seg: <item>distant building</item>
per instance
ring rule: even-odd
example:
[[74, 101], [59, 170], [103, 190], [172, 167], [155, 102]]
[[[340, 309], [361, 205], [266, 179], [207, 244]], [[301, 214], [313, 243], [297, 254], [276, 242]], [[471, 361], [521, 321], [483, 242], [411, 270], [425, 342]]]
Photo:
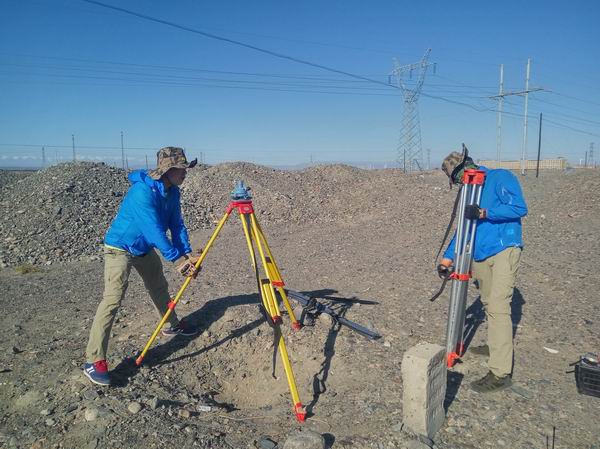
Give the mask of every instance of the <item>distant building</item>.
[[[521, 160], [506, 161], [486, 160], [479, 160], [477, 164], [490, 168], [501, 168], [511, 170], [521, 170]], [[539, 170], [564, 170], [567, 168], [568, 164], [567, 160], [563, 158], [559, 158], [555, 159], [544, 159], [539, 161]], [[525, 170], [536, 170], [537, 166], [537, 160], [525, 160]]]

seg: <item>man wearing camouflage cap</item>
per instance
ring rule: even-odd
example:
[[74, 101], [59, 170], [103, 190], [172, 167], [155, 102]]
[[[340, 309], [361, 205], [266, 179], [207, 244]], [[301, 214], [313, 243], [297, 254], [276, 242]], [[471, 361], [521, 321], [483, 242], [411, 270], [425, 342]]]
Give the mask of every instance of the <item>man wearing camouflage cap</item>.
[[[502, 169], [490, 169], [477, 165], [464, 153], [453, 152], [443, 160], [442, 169], [448, 177], [450, 184], [462, 184], [465, 169], [477, 169], [485, 171], [485, 179], [481, 195], [480, 206], [472, 205], [465, 206], [464, 218], [478, 220], [473, 251], [472, 276], [477, 281], [481, 300], [484, 305], [488, 321], [488, 344], [470, 350], [472, 353], [489, 356], [488, 363], [489, 371], [487, 375], [471, 384], [472, 389], [481, 393], [495, 392], [510, 386], [513, 366], [513, 332], [511, 316], [511, 304], [522, 247], [521, 218], [527, 215], [528, 211], [518, 180], [510, 171]], [[455, 242], [454, 237], [445, 252], [442, 260], [438, 267], [439, 277], [447, 277], [452, 270]]]
[[[127, 176], [132, 185], [123, 200], [116, 216], [106, 234], [104, 252], [105, 259], [104, 280], [105, 284], [103, 298], [98, 307], [92, 326], [86, 352], [87, 361], [83, 372], [92, 382], [102, 385], [110, 385], [106, 356], [112, 325], [128, 285], [128, 280], [132, 266], [140, 275], [158, 313], [162, 317], [167, 311], [170, 297], [160, 258], [155, 250], [156, 247], [167, 261], [174, 262], [181, 258], [185, 259], [177, 268], [185, 276], [196, 276], [195, 264], [198, 259], [193, 257], [187, 230], [181, 215], [179, 186], [184, 182], [187, 169], [196, 166], [197, 160], [188, 163], [182, 148], [164, 147], [157, 154], [157, 168], [149, 171], [143, 170], [133, 172]], [[164, 335], [178, 335], [191, 336], [197, 334], [197, 329], [190, 324], [178, 319], [174, 309], [169, 318], [170, 327], [162, 330]], [[166, 231], [170, 231], [170, 240]]]

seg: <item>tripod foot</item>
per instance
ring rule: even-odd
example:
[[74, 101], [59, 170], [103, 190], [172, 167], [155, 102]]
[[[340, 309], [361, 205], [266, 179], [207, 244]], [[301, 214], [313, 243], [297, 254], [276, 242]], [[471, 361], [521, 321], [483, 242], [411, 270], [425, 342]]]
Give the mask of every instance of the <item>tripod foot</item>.
[[277, 315], [275, 316], [273, 316], [272, 319], [273, 324], [282, 324], [282, 320], [281, 316]]
[[300, 402], [295, 404], [294, 409], [297, 421], [301, 423], [305, 422], [307, 413], [306, 410], [303, 405]]
[[141, 355], [135, 360], [135, 364], [138, 366], [140, 366], [142, 364], [143, 358]]
[[302, 323], [301, 323], [297, 321], [293, 323], [292, 324], [292, 328], [295, 330], [300, 330], [302, 327]]

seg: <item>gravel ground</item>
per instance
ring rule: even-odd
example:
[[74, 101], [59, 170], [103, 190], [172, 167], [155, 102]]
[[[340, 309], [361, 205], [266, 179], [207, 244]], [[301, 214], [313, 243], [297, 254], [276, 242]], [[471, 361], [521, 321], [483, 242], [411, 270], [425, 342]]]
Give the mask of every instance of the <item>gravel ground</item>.
[[[297, 172], [283, 172], [243, 163], [199, 168], [185, 182], [184, 200], [195, 247], [203, 247], [223, 212], [235, 178], [242, 177], [253, 188], [258, 217], [289, 288], [328, 298], [346, 317], [380, 331], [384, 338], [376, 342], [334, 325], [323, 315], [297, 333], [283, 326], [300, 394], [312, 415], [302, 427], [293, 418], [287, 386], [279, 358], [272, 378], [273, 336], [258, 310], [255, 285], [238, 219], [228, 223], [208, 256], [202, 273], [185, 294], [190, 303], [178, 305], [178, 313], [197, 323], [203, 331], [196, 339], [161, 339], [150, 352], [141, 371], [133, 370], [128, 359], [139, 351], [158, 322], [139, 278], [135, 273], [113, 332], [109, 360], [118, 384], [110, 389], [92, 387], [80, 371], [91, 321], [102, 292], [102, 259], [70, 232], [80, 232], [97, 245], [127, 185], [122, 172], [101, 165], [77, 163], [48, 169], [4, 186], [0, 240], [4, 268], [0, 272], [2, 314], [0, 340], [0, 446], [15, 448], [101, 448], [144, 447], [254, 448], [261, 434], [281, 443], [299, 427], [318, 431], [332, 448], [403, 448], [416, 442], [402, 431], [402, 382], [399, 365], [406, 349], [422, 341], [444, 344], [448, 295], [431, 304], [427, 299], [439, 286], [433, 259], [448, 220], [453, 196], [441, 172], [406, 176], [395, 170], [364, 171], [344, 166], [315, 167]], [[544, 448], [555, 427], [557, 448], [600, 448], [600, 399], [577, 394], [573, 375], [564, 372], [583, 353], [600, 349], [597, 261], [600, 223], [600, 172], [590, 170], [521, 178], [531, 214], [523, 221], [526, 244], [513, 307], [516, 337], [514, 390], [490, 396], [476, 395], [467, 384], [486, 373], [485, 360], [468, 354], [449, 374], [447, 422], [435, 438], [435, 448]], [[479, 320], [475, 288], [470, 293], [475, 346], [485, 340], [486, 323]], [[66, 240], [54, 243], [56, 248], [74, 245], [76, 251], [59, 256], [49, 249], [58, 235]], [[171, 264], [165, 264], [173, 293], [181, 283]], [[47, 212], [60, 205], [64, 209], [63, 230], [52, 227], [60, 218]], [[29, 248], [48, 257], [28, 266]], [[35, 225], [46, 232], [24, 236]]]

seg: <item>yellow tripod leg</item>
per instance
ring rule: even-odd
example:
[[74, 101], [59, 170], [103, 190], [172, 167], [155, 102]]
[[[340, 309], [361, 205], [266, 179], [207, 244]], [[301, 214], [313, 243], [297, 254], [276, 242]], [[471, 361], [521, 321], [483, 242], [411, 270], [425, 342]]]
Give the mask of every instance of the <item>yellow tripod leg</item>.
[[[269, 278], [268, 262], [261, 244], [261, 240], [259, 236], [258, 231], [256, 227], [256, 219], [254, 214], [250, 212], [251, 225], [250, 227], [253, 234], [260, 257], [266, 273]], [[271, 315], [274, 323], [279, 323], [282, 321], [279, 308], [277, 301], [273, 300], [271, 303], [271, 310], [276, 313]], [[270, 278], [268, 287], [270, 296], [273, 298], [275, 297], [275, 292], [273, 286], [272, 280]]]
[[250, 255], [252, 265], [255, 270], [256, 268], [256, 260], [255, 253], [253, 248], [252, 239], [249, 229], [247, 221], [247, 214], [240, 213], [240, 219], [242, 223], [245, 237], [246, 239], [247, 245]]
[[[135, 361], [136, 365], [140, 366], [147, 352], [158, 335], [158, 334], [168, 319], [186, 289], [193, 278], [192, 276], [188, 276], [181, 287], [173, 301], [169, 301], [168, 309], [148, 341], [140, 355]], [[222, 218], [209, 240], [195, 265], [196, 270], [199, 269], [213, 243], [230, 215], [228, 211]]]
[[244, 233], [250, 255], [251, 262], [253, 267], [257, 273], [257, 280], [259, 288], [259, 292], [265, 311], [269, 315], [273, 321], [277, 315], [277, 312], [273, 310], [271, 306], [267, 300], [267, 293], [265, 289], [269, 287], [262, 280], [258, 278], [259, 274], [258, 274], [256, 257], [254, 249], [252, 242], [252, 237], [250, 233], [249, 226], [247, 220], [250, 218], [245, 214], [241, 213], [240, 218], [242, 222]]
[[[306, 411], [300, 400], [292, 367], [289, 358], [284, 338], [282, 334], [280, 325], [276, 322], [273, 327], [277, 337], [278, 337], [278, 346], [292, 398], [294, 406], [294, 412], [298, 421], [300, 422], [304, 422], [306, 418]], [[272, 289], [265, 288], [266, 297], [267, 301], [271, 303], [272, 308], [277, 302]]]
[[301, 329], [302, 325], [296, 318], [284, 288], [284, 283], [265, 236], [254, 214], [251, 218], [253, 219], [252, 223], [260, 242], [264, 245], [265, 250], [269, 260], [264, 262], [267, 264], [267, 273], [273, 286], [277, 287], [292, 324], [292, 328], [295, 330]]

